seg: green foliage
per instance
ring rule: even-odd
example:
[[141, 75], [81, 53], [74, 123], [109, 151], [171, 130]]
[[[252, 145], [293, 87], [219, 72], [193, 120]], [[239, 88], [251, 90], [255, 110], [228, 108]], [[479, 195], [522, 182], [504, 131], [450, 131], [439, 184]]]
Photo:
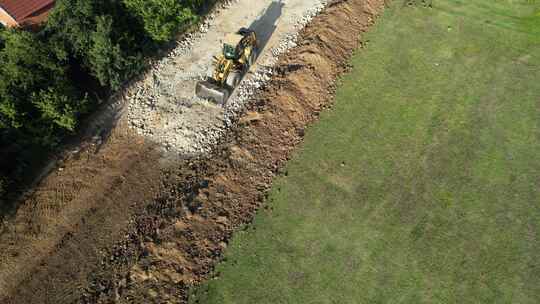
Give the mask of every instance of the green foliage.
[[97, 21], [96, 29], [91, 36], [91, 42], [87, 58], [88, 62], [93, 68], [94, 75], [102, 85], [105, 85], [115, 89], [119, 87], [123, 79], [123, 73], [126, 61], [126, 60], [119, 45], [114, 43], [111, 38], [112, 28], [112, 21], [110, 16], [98, 16]]
[[76, 124], [76, 112], [73, 108], [68, 97], [54, 90], [54, 88], [50, 88], [47, 90], [42, 90], [37, 93], [33, 93], [31, 97], [32, 102], [41, 113], [41, 119], [52, 122], [57, 126], [65, 130], [74, 131]]
[[145, 36], [135, 20], [130, 18], [128, 13], [121, 10], [117, 1], [62, 0], [57, 2], [56, 6], [48, 21], [45, 31], [54, 45], [54, 51], [59, 58], [64, 58], [64, 50], [67, 49], [67, 55], [72, 57], [88, 70], [92, 76], [96, 78], [101, 85], [112, 90], [117, 89], [124, 80], [139, 70], [133, 67], [139, 66], [142, 51], [140, 45]]
[[23, 29], [7, 29], [0, 25], [0, 151], [10, 151], [11, 160], [0, 159], [0, 172], [14, 181], [28, 168], [35, 157], [29, 150], [41, 151], [55, 147], [66, 135], [75, 131], [81, 115], [91, 110], [96, 102], [86, 96], [106, 97], [121, 86], [124, 81], [141, 71], [144, 66], [143, 58], [149, 56], [164, 42], [173, 38], [177, 32], [196, 19], [196, 12], [205, 3], [213, 3], [213, 0], [57, 0], [45, 26], [36, 32]]
[[[60, 131], [73, 131], [76, 123], [76, 114], [84, 107], [84, 102], [79, 102], [77, 96], [66, 75], [67, 67], [58, 62], [49, 52], [47, 44], [38, 40], [31, 33], [19, 30], [10, 29], [1, 32], [0, 36], [5, 46], [0, 50], [0, 80], [0, 129], [17, 129], [22, 134], [40, 141], [49, 136], [43, 136], [43, 131], [48, 134]], [[43, 144], [53, 144], [53, 142], [43, 142]]]
[[167, 41], [173, 38], [179, 28], [188, 23], [193, 21], [196, 17], [193, 13], [190, 6], [186, 6], [185, 1], [171, 0], [123, 0], [125, 5], [131, 13], [141, 18], [147, 33], [156, 41], [160, 42]]
[[91, 36], [96, 26], [95, 19], [98, 13], [96, 6], [97, 1], [93, 0], [86, 1], [84, 0], [61, 0], [55, 2], [55, 8], [48, 18], [47, 24], [45, 30], [57, 44], [69, 49], [72, 56], [83, 59], [91, 45]]

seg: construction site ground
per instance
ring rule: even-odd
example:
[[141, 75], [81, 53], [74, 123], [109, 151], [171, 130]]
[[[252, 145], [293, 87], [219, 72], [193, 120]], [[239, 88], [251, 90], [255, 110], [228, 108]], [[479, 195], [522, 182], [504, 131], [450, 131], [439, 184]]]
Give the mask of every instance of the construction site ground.
[[[311, 20], [325, 2], [312, 0], [266, 1], [239, 0], [218, 11], [199, 36], [187, 44], [182, 44], [145, 76], [117, 97], [106, 116], [118, 118], [104, 137], [83, 144], [39, 184], [31, 196], [21, 203], [16, 213], [2, 223], [0, 234], [0, 303], [186, 303], [188, 289], [208, 277], [234, 231], [249, 222], [262, 203], [275, 175], [279, 173], [296, 145], [302, 140], [306, 126], [318, 118], [320, 111], [330, 105], [335, 80], [347, 67], [347, 60], [358, 46], [359, 35], [371, 25], [384, 6], [384, 0], [346, 0], [330, 1], [323, 12]], [[252, 26], [255, 22], [273, 30], [262, 34], [265, 45], [256, 66], [228, 105], [223, 108], [191, 98], [192, 86], [208, 69], [210, 57], [219, 50], [220, 37], [240, 26]], [[259, 69], [273, 69], [271, 74], [256, 74]], [[263, 88], [253, 93], [248, 85]]]
[[191, 304], [358, 303], [486, 303], [540, 303], [540, 127], [540, 3], [483, 0], [467, 1], [442, 0], [418, 1], [391, 4], [363, 38], [367, 42], [349, 61], [353, 68], [339, 80], [333, 108], [322, 113], [319, 121], [311, 126], [280, 177], [275, 179], [265, 204], [247, 228], [234, 234], [211, 279], [197, 289], [190, 298]]

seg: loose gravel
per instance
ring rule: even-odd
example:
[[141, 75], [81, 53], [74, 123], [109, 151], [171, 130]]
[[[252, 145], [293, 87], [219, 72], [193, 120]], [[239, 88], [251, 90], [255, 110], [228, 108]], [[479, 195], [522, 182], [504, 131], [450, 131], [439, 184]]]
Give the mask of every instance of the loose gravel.
[[[224, 3], [201, 23], [197, 32], [188, 35], [164, 58], [154, 63], [152, 68], [143, 79], [130, 87], [125, 94], [128, 102], [127, 118], [130, 126], [140, 134], [148, 137], [161, 145], [168, 155], [185, 156], [194, 156], [210, 152], [226, 130], [236, 121], [238, 115], [256, 92], [264, 87], [274, 73], [273, 68], [279, 57], [296, 46], [299, 32], [317, 15], [326, 7], [328, 0], [289, 0], [285, 1], [253, 0], [231, 0]], [[195, 97], [195, 84], [212, 73], [212, 57], [220, 52], [221, 46], [220, 40], [228, 33], [236, 30], [242, 26], [248, 27], [253, 21], [271, 25], [272, 20], [276, 29], [255, 64], [225, 105], [221, 106]]]

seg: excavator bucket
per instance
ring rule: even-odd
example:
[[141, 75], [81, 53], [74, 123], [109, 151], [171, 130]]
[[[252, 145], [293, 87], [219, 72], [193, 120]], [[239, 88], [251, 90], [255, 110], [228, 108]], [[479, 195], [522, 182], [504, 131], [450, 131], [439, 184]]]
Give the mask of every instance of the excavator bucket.
[[196, 84], [196, 94], [199, 98], [212, 100], [217, 103], [222, 105], [226, 102], [229, 97], [230, 93], [228, 89], [217, 85], [210, 81], [206, 80], [205, 81], [201, 81]]

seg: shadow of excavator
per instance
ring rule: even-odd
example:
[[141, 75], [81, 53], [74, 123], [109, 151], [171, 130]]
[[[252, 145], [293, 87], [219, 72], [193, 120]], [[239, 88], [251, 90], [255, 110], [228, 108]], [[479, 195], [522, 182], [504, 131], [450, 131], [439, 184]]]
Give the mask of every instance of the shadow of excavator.
[[257, 57], [257, 59], [264, 50], [275, 31], [277, 27], [278, 20], [279, 20], [282, 14], [285, 3], [281, 2], [281, 0], [273, 1], [248, 28], [254, 31], [257, 35], [259, 44]]

